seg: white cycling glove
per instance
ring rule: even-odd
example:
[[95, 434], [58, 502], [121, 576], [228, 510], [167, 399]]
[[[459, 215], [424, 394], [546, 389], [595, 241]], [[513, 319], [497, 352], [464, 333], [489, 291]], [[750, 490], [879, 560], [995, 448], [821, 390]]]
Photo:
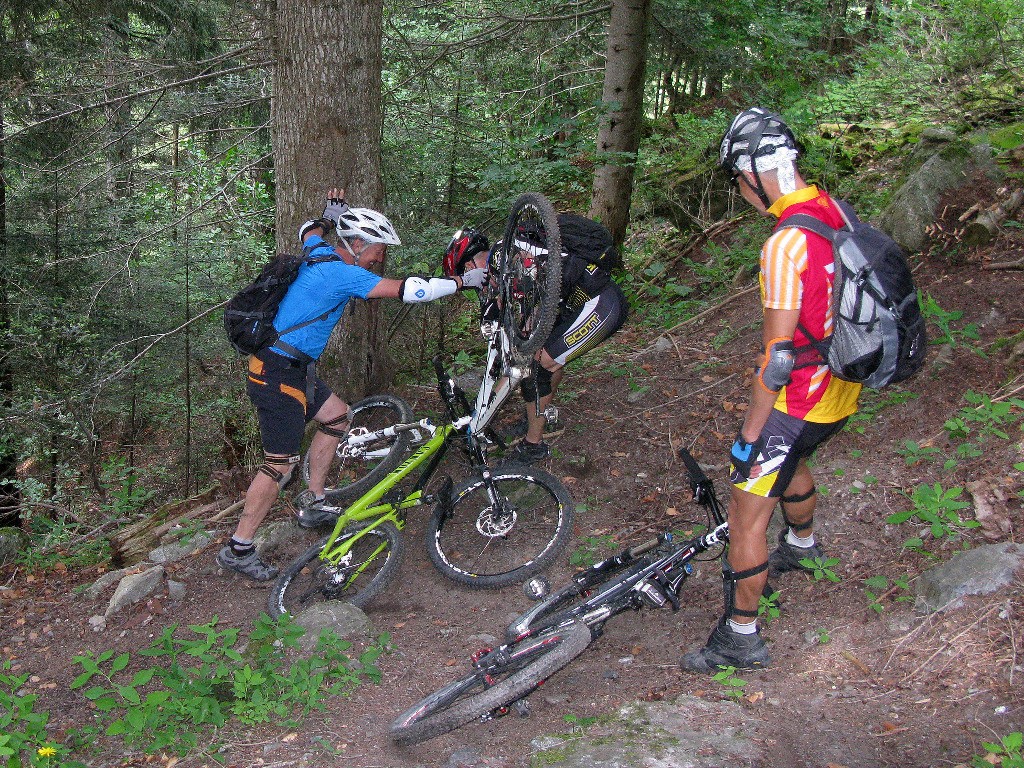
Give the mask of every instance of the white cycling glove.
[[483, 267], [479, 267], [468, 270], [462, 274], [461, 278], [463, 288], [472, 288], [479, 289], [486, 285], [488, 278], [488, 270]]

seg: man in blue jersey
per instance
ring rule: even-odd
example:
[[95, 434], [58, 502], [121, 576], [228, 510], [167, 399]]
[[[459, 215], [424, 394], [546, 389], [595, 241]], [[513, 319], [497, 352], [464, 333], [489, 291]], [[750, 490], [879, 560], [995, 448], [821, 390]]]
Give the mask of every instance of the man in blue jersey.
[[[350, 299], [399, 298], [408, 303], [422, 303], [450, 295], [463, 288], [483, 286], [486, 271], [482, 268], [456, 277], [388, 279], [370, 272], [371, 266], [382, 263], [389, 247], [401, 242], [390, 221], [383, 214], [368, 208], [350, 208], [344, 201], [344, 190], [331, 188], [322, 217], [305, 222], [298, 231], [306, 258], [324, 260], [304, 263], [280, 305], [274, 323], [281, 336], [271, 347], [260, 351], [249, 358], [247, 392], [257, 410], [265, 459], [247, 490], [244, 509], [231, 540], [217, 555], [217, 564], [260, 582], [276, 577], [278, 570], [264, 562], [257, 552], [252, 538], [300, 460], [299, 452], [306, 424], [312, 419], [319, 425], [309, 447], [310, 487], [300, 495], [299, 524], [310, 526], [336, 518], [339, 510], [325, 503], [324, 485], [330, 461], [350, 422], [349, 407], [316, 374], [315, 365]], [[330, 229], [336, 229], [339, 245], [334, 248], [323, 239]]]

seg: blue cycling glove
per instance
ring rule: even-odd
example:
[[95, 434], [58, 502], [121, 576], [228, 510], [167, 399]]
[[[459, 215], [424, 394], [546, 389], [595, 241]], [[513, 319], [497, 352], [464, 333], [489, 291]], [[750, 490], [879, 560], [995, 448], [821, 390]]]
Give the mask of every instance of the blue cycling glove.
[[752, 442], [747, 442], [740, 431], [737, 436], [730, 451], [730, 458], [734, 469], [745, 478], [750, 478], [751, 467], [755, 464], [763, 446], [763, 442], [760, 437]]

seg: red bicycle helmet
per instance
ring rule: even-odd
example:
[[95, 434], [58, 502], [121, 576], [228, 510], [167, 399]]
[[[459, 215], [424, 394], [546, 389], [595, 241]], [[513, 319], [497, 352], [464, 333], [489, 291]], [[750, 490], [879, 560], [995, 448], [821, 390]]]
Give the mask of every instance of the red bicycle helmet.
[[450, 277], [461, 274], [466, 263], [472, 259], [476, 254], [489, 249], [489, 242], [486, 236], [474, 228], [466, 228], [455, 232], [445, 252], [443, 263], [443, 273]]

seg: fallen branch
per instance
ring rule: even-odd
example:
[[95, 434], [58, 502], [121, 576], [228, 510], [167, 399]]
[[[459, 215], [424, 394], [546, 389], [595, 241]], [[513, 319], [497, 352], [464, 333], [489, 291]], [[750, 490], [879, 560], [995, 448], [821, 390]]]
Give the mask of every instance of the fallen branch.
[[985, 245], [992, 241], [998, 234], [1003, 222], [1024, 203], [1024, 189], [1016, 189], [1007, 200], [999, 202], [980, 212], [972, 223], [965, 227], [962, 239], [965, 244], [972, 247]]

